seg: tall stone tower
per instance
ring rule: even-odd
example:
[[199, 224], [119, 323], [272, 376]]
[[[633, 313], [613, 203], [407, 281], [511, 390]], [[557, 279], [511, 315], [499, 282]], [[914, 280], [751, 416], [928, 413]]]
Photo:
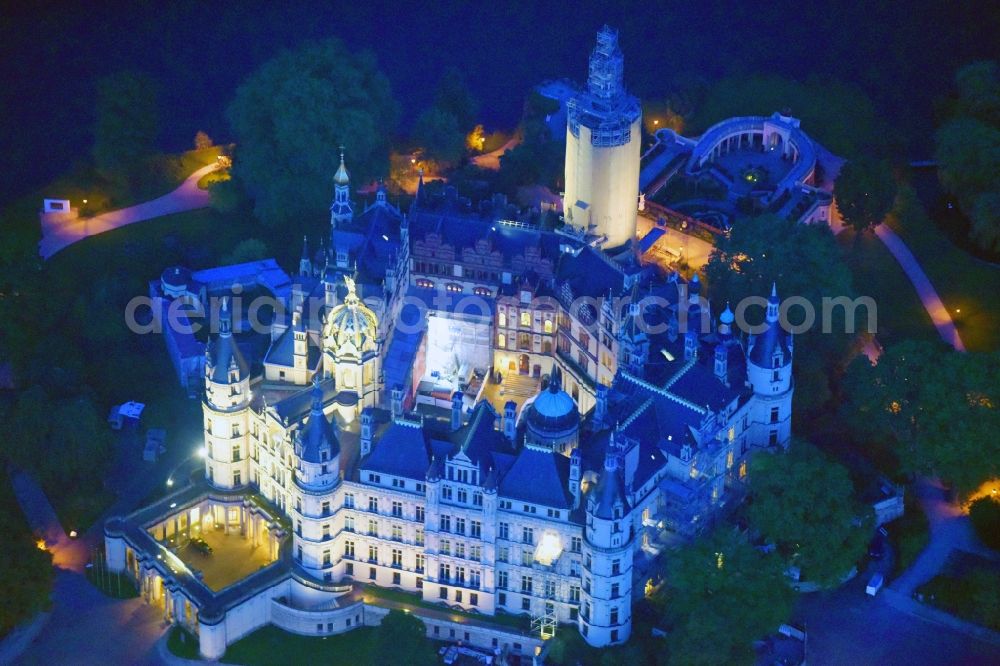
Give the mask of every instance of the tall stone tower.
[[205, 392], [203, 403], [206, 455], [206, 479], [216, 487], [225, 489], [238, 488], [250, 482], [248, 438], [250, 389], [249, 384], [250, 366], [243, 356], [232, 333], [232, 316], [228, 297], [222, 303], [219, 315], [219, 336], [206, 347]]
[[779, 315], [780, 303], [775, 285], [773, 285], [767, 308], [765, 332], [751, 338], [747, 361], [747, 376], [756, 397], [751, 411], [750, 440], [752, 445], [763, 447], [788, 446], [791, 436], [791, 416], [794, 385], [792, 372], [793, 350], [793, 337], [782, 328]]
[[604, 249], [618, 248], [635, 238], [638, 201], [641, 130], [641, 108], [637, 99], [627, 94], [623, 82], [623, 55], [618, 45], [617, 31], [606, 26], [598, 32], [597, 43], [590, 57], [587, 89], [572, 97], [568, 104], [567, 142], [566, 146], [564, 211], [566, 223], [606, 238]]

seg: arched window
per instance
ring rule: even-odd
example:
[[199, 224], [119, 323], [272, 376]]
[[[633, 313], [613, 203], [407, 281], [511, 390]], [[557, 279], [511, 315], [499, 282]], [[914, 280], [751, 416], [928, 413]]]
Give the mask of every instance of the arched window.
[[505, 311], [500, 311], [498, 315], [498, 325], [501, 327], [507, 327], [507, 319]]

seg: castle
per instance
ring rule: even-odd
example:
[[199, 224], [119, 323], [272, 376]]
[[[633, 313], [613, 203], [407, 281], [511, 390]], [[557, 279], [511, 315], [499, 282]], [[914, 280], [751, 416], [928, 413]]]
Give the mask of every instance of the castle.
[[[591, 59], [589, 85], [570, 106], [566, 162], [565, 226], [553, 232], [513, 216], [499, 196], [476, 207], [450, 189], [432, 196], [422, 184], [407, 213], [390, 203], [385, 187], [357, 214], [344, 154], [335, 174], [329, 238], [304, 251], [285, 306], [271, 327], [268, 348], [258, 363], [250, 361], [234, 334], [240, 316], [232, 301], [222, 300], [219, 333], [205, 348], [203, 407], [206, 481], [130, 516], [109, 520], [105, 532], [109, 567], [135, 576], [146, 598], [163, 604], [165, 616], [198, 632], [203, 656], [217, 658], [229, 643], [266, 622], [309, 635], [347, 630], [365, 621], [345, 595], [351, 583], [409, 590], [426, 602], [489, 616], [502, 613], [530, 615], [537, 636], [550, 637], [560, 623], [573, 623], [591, 646], [619, 645], [630, 637], [633, 599], [643, 595], [644, 566], [657, 555], [663, 530], [693, 535], [725, 503], [740, 495], [752, 451], [786, 446], [790, 440], [793, 341], [778, 324], [778, 293], [770, 293], [763, 332], [747, 338], [736, 330], [729, 306], [713, 317], [696, 275], [690, 282], [641, 262], [634, 247], [638, 181], [638, 104], [625, 94], [616, 34], [605, 27]], [[174, 548], [214, 529], [237, 535], [267, 554], [261, 570], [234, 584], [210, 590]]]

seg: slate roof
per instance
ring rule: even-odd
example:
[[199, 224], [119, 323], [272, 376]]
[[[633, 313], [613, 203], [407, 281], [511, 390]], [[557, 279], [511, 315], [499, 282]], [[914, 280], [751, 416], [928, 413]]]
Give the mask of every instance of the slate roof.
[[791, 353], [788, 343], [788, 333], [776, 322], [769, 325], [765, 332], [756, 337], [752, 342], [749, 355], [749, 360], [759, 366], [767, 368], [772, 367], [772, 359], [775, 351], [780, 351], [783, 356], [782, 361], [782, 368], [791, 362]]
[[[269, 348], [265, 357], [265, 362], [288, 367], [294, 366], [294, 331], [288, 327]], [[307, 353], [307, 368], [315, 369], [320, 361], [321, 350], [307, 333], [306, 337]]]
[[501, 479], [499, 487], [499, 496], [556, 508], [567, 509], [573, 506], [573, 498], [568, 489], [569, 459], [559, 453], [545, 452], [530, 448], [525, 448], [518, 453], [511, 467]]
[[419, 422], [394, 421], [385, 430], [377, 441], [368, 457], [363, 460], [360, 466], [363, 470], [393, 475], [423, 481], [430, 463], [429, 447]]
[[335, 428], [331, 421], [327, 419], [323, 412], [323, 400], [324, 392], [319, 382], [315, 381], [310, 392], [312, 400], [311, 410], [309, 416], [297, 438], [297, 454], [304, 462], [317, 464], [328, 461], [332, 461], [339, 453], [340, 448]]

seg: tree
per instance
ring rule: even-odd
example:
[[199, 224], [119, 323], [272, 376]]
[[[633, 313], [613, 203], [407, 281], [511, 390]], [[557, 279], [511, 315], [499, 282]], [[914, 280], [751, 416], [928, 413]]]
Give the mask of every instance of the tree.
[[105, 176], [118, 179], [129, 176], [127, 171], [135, 168], [140, 160], [152, 152], [158, 129], [158, 112], [155, 85], [147, 75], [132, 71], [124, 71], [105, 78], [99, 83], [95, 113], [93, 156], [97, 167]]
[[1000, 148], [1000, 78], [996, 61], [983, 61], [966, 65], [955, 74], [958, 97], [953, 106], [953, 115], [937, 130], [935, 156], [939, 164], [939, 177], [943, 187], [955, 196], [963, 212], [970, 218], [972, 238], [981, 248], [1000, 253]]
[[437, 107], [431, 107], [419, 115], [413, 128], [413, 138], [423, 148], [427, 157], [433, 160], [449, 163], [457, 163], [462, 157], [465, 151], [464, 138], [455, 117], [450, 113]]
[[[786, 453], [756, 456], [751, 463], [749, 519], [752, 527], [770, 542], [775, 543], [788, 564], [799, 567], [807, 579], [825, 586], [833, 586], [857, 564], [864, 551], [872, 524], [872, 509], [855, 501], [854, 488], [846, 468], [826, 456], [808, 442], [795, 439]], [[854, 522], [860, 518], [862, 527], [858, 527]]]
[[1000, 382], [1000, 353], [958, 352], [942, 344], [908, 341], [886, 349], [873, 367], [864, 356], [857, 358], [848, 368], [843, 381], [844, 402], [840, 413], [859, 439], [888, 439], [894, 444], [903, 472], [940, 475], [961, 496], [966, 496], [987, 480], [1000, 476], [1000, 440], [995, 436], [1000, 430]]
[[437, 663], [437, 656], [432, 645], [426, 638], [426, 628], [423, 622], [414, 615], [398, 610], [391, 610], [383, 619], [376, 632], [374, 651], [372, 664], [398, 664], [402, 666], [429, 666]]
[[983, 543], [995, 550], [1000, 550], [1000, 501], [993, 495], [979, 498], [972, 502], [969, 508], [970, 520], [977, 535]]
[[246, 202], [246, 197], [239, 181], [233, 178], [223, 178], [209, 183], [208, 188], [210, 203], [213, 210], [224, 214], [233, 213]]
[[434, 104], [435, 108], [450, 114], [455, 118], [460, 133], [464, 134], [473, 128], [479, 108], [479, 103], [471, 94], [467, 86], [461, 71], [453, 66], [445, 71], [438, 85]]
[[[776, 283], [780, 298], [803, 297], [811, 304], [819, 323], [824, 297], [853, 297], [851, 272], [845, 264], [839, 246], [827, 225], [801, 224], [771, 215], [765, 215], [735, 224], [729, 235], [718, 240], [705, 269], [712, 299], [719, 309], [728, 301], [735, 311], [744, 298], [767, 296], [772, 285]], [[831, 311], [830, 333], [824, 334], [819, 324], [796, 337], [794, 370], [800, 387], [808, 383], [810, 390], [796, 392], [796, 403], [805, 411], [810, 411], [825, 403], [829, 396], [828, 380], [834, 365], [843, 357], [848, 345], [843, 307]], [[856, 328], [861, 329], [874, 314], [861, 308], [857, 313]], [[788, 312], [789, 323], [798, 324], [803, 322], [800, 308], [790, 308]], [[763, 318], [762, 311], [755, 308], [746, 310], [747, 319], [755, 323]]]
[[194, 146], [196, 150], [205, 149], [214, 146], [212, 139], [203, 131], [199, 130], [196, 134], [194, 140]]
[[249, 238], [241, 241], [236, 245], [232, 252], [222, 258], [220, 262], [224, 265], [237, 264], [260, 260], [266, 258], [268, 253], [267, 245], [261, 240], [254, 238]]
[[740, 535], [726, 527], [721, 527], [669, 557], [666, 563], [667, 574], [665, 622], [671, 627], [667, 640], [669, 664], [707, 665], [748, 662], [753, 660], [753, 642], [775, 631], [791, 614], [794, 595], [783, 574], [784, 564], [775, 554], [764, 554], [755, 549]]
[[893, 205], [897, 189], [895, 179], [887, 162], [867, 157], [860, 157], [846, 163], [840, 171], [835, 183], [834, 192], [837, 208], [846, 224], [854, 229], [858, 235], [880, 224]]
[[348, 52], [340, 41], [311, 42], [293, 51], [286, 51], [266, 63], [241, 85], [227, 111], [237, 141], [233, 171], [255, 203], [254, 213], [268, 226], [290, 226], [304, 229], [327, 212], [332, 195], [332, 178], [339, 163], [339, 146], [345, 146], [347, 163], [355, 186], [386, 172], [389, 143], [399, 112], [387, 81], [368, 52], [358, 55]]

